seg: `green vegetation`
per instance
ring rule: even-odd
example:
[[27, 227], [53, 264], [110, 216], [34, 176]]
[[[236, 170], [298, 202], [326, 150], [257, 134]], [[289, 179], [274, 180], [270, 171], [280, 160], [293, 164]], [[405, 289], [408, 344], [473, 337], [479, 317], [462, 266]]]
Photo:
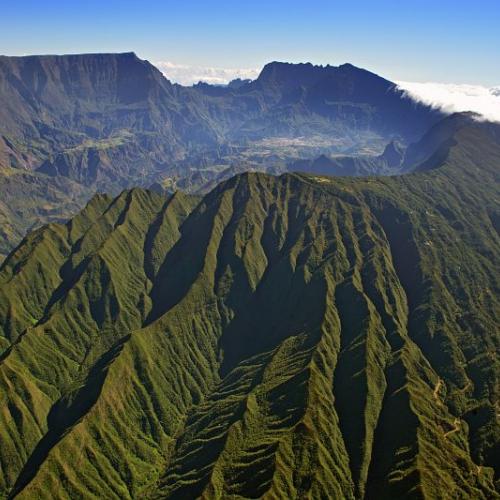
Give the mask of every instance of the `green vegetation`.
[[250, 172], [231, 178], [200, 199], [178, 192], [169, 196], [139, 189], [125, 191], [116, 198], [98, 194], [68, 224], [52, 223], [28, 235], [0, 268], [0, 496], [22, 498], [259, 498], [498, 498], [499, 430], [497, 417], [499, 396], [499, 205], [498, 162], [500, 147], [481, 131], [464, 128], [438, 168], [400, 177], [338, 178], [293, 174], [276, 177]]
[[113, 135], [105, 139], [96, 140], [88, 139], [77, 145], [64, 150], [65, 153], [76, 151], [90, 149], [104, 150], [124, 145], [129, 140], [133, 138], [133, 134], [129, 131], [125, 130], [119, 130], [116, 135]]

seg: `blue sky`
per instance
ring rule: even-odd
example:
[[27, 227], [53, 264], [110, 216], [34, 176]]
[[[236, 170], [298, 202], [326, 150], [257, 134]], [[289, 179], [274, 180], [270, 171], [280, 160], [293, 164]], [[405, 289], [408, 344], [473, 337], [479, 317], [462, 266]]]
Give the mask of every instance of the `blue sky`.
[[64, 0], [12, 0], [2, 2], [0, 20], [0, 52], [7, 55], [62, 53], [133, 51], [152, 62], [164, 61], [189, 66], [205, 66], [219, 68], [259, 68], [270, 60], [340, 64], [346, 61], [369, 69], [393, 80], [446, 82], [479, 84], [489, 86], [500, 85], [500, 0], [433, 0], [394, 0], [266, 1], [172, 1], [90, 0], [84, 1]]

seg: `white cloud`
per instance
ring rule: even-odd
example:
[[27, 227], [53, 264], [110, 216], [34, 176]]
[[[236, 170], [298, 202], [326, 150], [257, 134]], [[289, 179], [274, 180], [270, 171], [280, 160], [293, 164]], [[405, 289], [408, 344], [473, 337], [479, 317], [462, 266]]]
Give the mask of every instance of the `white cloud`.
[[470, 111], [475, 112], [481, 115], [487, 120], [500, 122], [500, 86], [490, 88], [478, 85], [435, 83], [427, 83], [405, 82], [401, 81], [397, 83], [400, 88], [405, 91], [408, 95], [416, 100], [440, 109], [446, 112], [459, 112]]
[[247, 79], [255, 79], [259, 73], [259, 69], [249, 68], [224, 68], [197, 66], [193, 66], [175, 63], [168, 61], [160, 61], [155, 63], [156, 67], [171, 81], [184, 85], [191, 85], [200, 81], [215, 84], [225, 84], [236, 78]]

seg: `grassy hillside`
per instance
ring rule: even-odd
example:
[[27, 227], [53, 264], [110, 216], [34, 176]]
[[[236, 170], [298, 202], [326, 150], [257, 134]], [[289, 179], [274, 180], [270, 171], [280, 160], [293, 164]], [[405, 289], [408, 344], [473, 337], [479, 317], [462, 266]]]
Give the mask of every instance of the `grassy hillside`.
[[0, 492], [6, 497], [27, 498], [221, 498], [498, 498], [499, 414], [499, 202], [498, 163], [500, 148], [479, 130], [461, 129], [439, 168], [400, 177], [380, 178], [336, 178], [291, 174], [275, 177], [262, 174], [241, 174], [221, 184], [201, 199], [177, 193], [169, 197], [138, 189], [123, 192], [119, 197], [97, 196], [69, 224], [51, 224], [28, 235], [0, 268]]

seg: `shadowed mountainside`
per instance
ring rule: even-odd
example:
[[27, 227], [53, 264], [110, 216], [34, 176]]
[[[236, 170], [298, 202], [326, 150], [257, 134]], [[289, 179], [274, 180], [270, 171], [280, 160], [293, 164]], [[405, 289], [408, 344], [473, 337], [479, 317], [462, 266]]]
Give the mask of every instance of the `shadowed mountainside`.
[[0, 490], [6, 497], [50, 499], [56, 490], [60, 498], [259, 498], [443, 498], [498, 498], [499, 450], [499, 231], [498, 144], [481, 130], [466, 127], [458, 132], [444, 162], [434, 169], [398, 177], [352, 179], [290, 174], [274, 177], [262, 174], [242, 174], [222, 183], [201, 199], [178, 192], [168, 197], [136, 188], [115, 197], [96, 195], [82, 212], [66, 224], [50, 224], [28, 235], [0, 268], [0, 434]]

